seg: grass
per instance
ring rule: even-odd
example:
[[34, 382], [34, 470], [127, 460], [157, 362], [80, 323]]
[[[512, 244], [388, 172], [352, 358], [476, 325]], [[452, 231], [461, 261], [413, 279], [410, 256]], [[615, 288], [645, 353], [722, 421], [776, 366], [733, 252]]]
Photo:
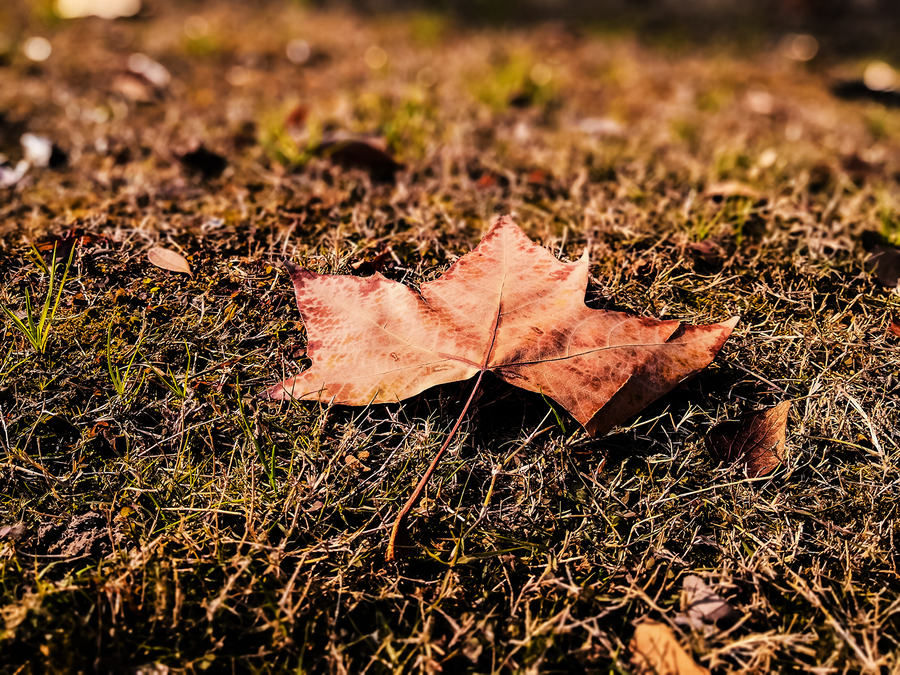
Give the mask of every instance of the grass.
[[[41, 265], [48, 276], [46, 296], [39, 317], [35, 312], [29, 291], [25, 289], [25, 304], [24, 319], [19, 317], [5, 305], [0, 304], [0, 307], [16, 329], [26, 338], [34, 350], [39, 354], [44, 354], [47, 349], [52, 330], [52, 324], [56, 314], [68, 276], [74, 253], [74, 247], [70, 248], [70, 253], [64, 269], [62, 278], [55, 287], [57, 264], [57, 247], [54, 245], [49, 266]], [[36, 259], [42, 263], [39, 252], [35, 251]]]
[[[5, 128], [48, 134], [70, 155], [68, 168], [30, 171], [24, 183], [0, 195], [0, 304], [25, 311], [26, 288], [60, 299], [42, 355], [9, 319], [0, 326], [0, 528], [0, 593], [0, 670], [7, 672], [415, 672], [630, 673], [633, 625], [646, 618], [669, 623], [694, 659], [714, 672], [899, 672], [900, 602], [898, 571], [898, 339], [887, 328], [900, 314], [897, 292], [879, 286], [867, 271], [860, 233], [873, 228], [896, 240], [900, 113], [873, 103], [839, 101], [828, 92], [832, 78], [859, 65], [822, 56], [808, 67], [783, 61], [773, 47], [741, 56], [695, 48], [674, 55], [628, 37], [569, 33], [559, 26], [477, 31], [443, 23], [424, 49], [419, 17], [365, 20], [274, 5], [255, 12], [226, 4], [204, 10], [215, 51], [199, 56], [182, 35], [186, 14], [163, 1], [151, 19], [122, 23], [91, 21], [42, 26], [55, 51], [42, 65], [11, 56], [0, 93]], [[385, 543], [392, 521], [445, 438], [471, 389], [467, 383], [436, 388], [402, 404], [355, 409], [262, 401], [259, 392], [308, 365], [303, 327], [281, 261], [287, 257], [323, 273], [356, 274], [390, 246], [383, 275], [417, 287], [476, 245], [491, 216], [507, 212], [561, 258], [591, 252], [590, 306], [707, 324], [740, 313], [742, 322], [711, 367], [601, 440], [588, 438], [576, 422], [542, 398], [487, 379], [409, 523], [422, 554], [397, 566], [384, 563]], [[300, 99], [321, 129], [381, 133], [407, 166], [391, 184], [301, 153], [272, 113]], [[709, 456], [703, 439], [714, 423], [791, 399], [786, 461], [770, 476], [753, 479]], [[698, 574], [740, 612], [734, 624], [691, 627], [682, 621], [682, 584]], [[70, 228], [97, 236], [72, 254], [72, 278], [52, 288], [27, 243]], [[144, 52], [170, 69], [174, 84], [145, 103], [132, 100], [114, 83], [131, 51]], [[230, 162], [222, 178], [204, 178], [178, 162], [183, 146], [196, 138]], [[189, 257], [193, 278], [152, 267], [144, 252], [173, 243]], [[540, 60], [541, 91], [519, 107], [504, 105]], [[299, 67], [283, 57], [288, 40], [300, 37], [320, 56]], [[770, 115], [746, 107], [749, 86], [764, 85], [775, 101]], [[709, 187], [734, 180], [759, 197], [711, 195]], [[372, 43], [385, 49], [390, 60], [376, 72], [363, 59]], [[616, 120], [602, 135], [578, 130], [589, 117]], [[15, 163], [18, 135], [9, 132], [0, 147]], [[36, 18], [24, 13], [15, 24], [28, 36]], [[238, 85], [225, 77], [235, 65], [245, 69]], [[98, 123], [97, 108], [119, 112]]]

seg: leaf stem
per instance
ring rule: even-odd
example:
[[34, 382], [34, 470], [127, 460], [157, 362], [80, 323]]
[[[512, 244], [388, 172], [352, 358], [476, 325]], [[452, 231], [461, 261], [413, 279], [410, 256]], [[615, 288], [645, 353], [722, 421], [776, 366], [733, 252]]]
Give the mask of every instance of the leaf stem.
[[[469, 397], [464, 406], [455, 424], [428, 468], [394, 522], [388, 544], [386, 555], [386, 561], [395, 561], [398, 557], [398, 539], [407, 540], [406, 523], [409, 513], [416, 505], [420, 499], [432, 474], [455, 436], [479, 388], [484, 371], [480, 370]], [[399, 545], [405, 547], [405, 543]]]

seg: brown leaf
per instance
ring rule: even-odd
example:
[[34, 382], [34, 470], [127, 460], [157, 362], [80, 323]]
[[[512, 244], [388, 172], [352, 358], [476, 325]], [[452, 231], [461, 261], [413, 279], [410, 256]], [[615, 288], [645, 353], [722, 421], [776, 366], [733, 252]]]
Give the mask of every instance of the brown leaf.
[[298, 104], [289, 113], [285, 120], [285, 124], [288, 129], [295, 131], [299, 131], [305, 129], [309, 115], [309, 108], [302, 104]]
[[494, 175], [487, 173], [481, 175], [475, 183], [477, 187], [484, 189], [492, 188], [498, 184], [498, 182]]
[[720, 243], [712, 239], [708, 239], [703, 241], [689, 243], [688, 248], [691, 254], [705, 263], [710, 266], [721, 265], [727, 256], [727, 252]]
[[682, 603], [683, 611], [691, 626], [697, 627], [704, 623], [716, 623], [722, 621], [734, 620], [740, 614], [714, 591], [699, 577], [695, 575], [689, 575], [683, 580]]
[[896, 337], [900, 337], [900, 323], [897, 319], [893, 319], [887, 330]]
[[57, 261], [66, 261], [74, 245], [87, 246], [106, 239], [100, 235], [80, 229], [71, 229], [62, 236], [51, 235], [43, 239], [34, 246], [35, 248], [47, 262], [51, 261], [55, 254]]
[[218, 178], [228, 166], [228, 162], [223, 156], [211, 151], [200, 143], [195, 142], [190, 145], [182, 152], [175, 153], [180, 162], [186, 167], [193, 171], [201, 174], [204, 179]]
[[390, 246], [387, 246], [370, 259], [364, 259], [354, 262], [350, 266], [354, 271], [365, 274], [371, 274], [382, 271], [394, 261], [394, 253]]
[[726, 181], [722, 182], [714, 183], [706, 187], [705, 194], [711, 197], [715, 197], [727, 199], [733, 197], [742, 197], [756, 200], [760, 198], [761, 194], [749, 185], [735, 181]]
[[786, 400], [774, 407], [755, 411], [743, 415], [736, 420], [722, 423], [714, 427], [709, 433], [706, 439], [707, 448], [713, 456], [723, 462], [730, 463], [740, 462], [746, 464], [748, 476], [756, 477], [770, 473], [784, 458], [784, 449], [786, 437], [786, 428], [791, 402]]
[[17, 541], [23, 538], [28, 532], [28, 528], [21, 522], [16, 524], [0, 527], [0, 541], [6, 540]]
[[883, 285], [890, 288], [895, 288], [900, 280], [900, 250], [890, 246], [884, 245], [876, 245], [872, 247], [870, 256], [865, 263], [866, 269], [872, 272], [877, 280]]
[[339, 134], [325, 135], [316, 152], [334, 163], [350, 168], [358, 168], [366, 170], [376, 179], [385, 180], [390, 180], [398, 170], [402, 169], [403, 165], [395, 161], [380, 144], [378, 139], [350, 136]]
[[709, 675], [709, 670], [698, 665], [679, 644], [671, 628], [659, 622], [647, 621], [637, 626], [629, 647], [632, 653], [632, 663], [635, 669], [635, 675]]
[[192, 277], [192, 273], [189, 264], [185, 257], [174, 251], [160, 247], [154, 247], [147, 251], [147, 258], [153, 265], [173, 272], [186, 273]]
[[568, 410], [592, 435], [602, 435], [708, 365], [730, 334], [738, 319], [702, 327], [587, 308], [583, 302], [588, 280], [588, 255], [573, 263], [561, 263], [549, 251], [531, 242], [508, 215], [497, 220], [476, 249], [459, 259], [441, 278], [422, 285], [420, 294], [379, 274], [369, 277], [319, 275], [286, 262], [308, 335], [308, 354], [314, 365], [308, 370], [269, 389], [266, 396], [276, 399], [294, 398], [360, 406], [402, 400], [435, 385], [468, 379], [481, 372], [490, 372], [513, 385], [548, 396]]

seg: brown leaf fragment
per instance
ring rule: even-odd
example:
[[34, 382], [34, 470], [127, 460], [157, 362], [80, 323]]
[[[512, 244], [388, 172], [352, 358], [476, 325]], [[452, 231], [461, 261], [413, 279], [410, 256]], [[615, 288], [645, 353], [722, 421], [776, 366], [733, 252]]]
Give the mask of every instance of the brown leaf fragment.
[[709, 671], [695, 662], [679, 643], [671, 628], [664, 624], [652, 621], [647, 621], [637, 626], [629, 647], [635, 675], [709, 675]]
[[155, 266], [174, 272], [184, 273], [193, 276], [188, 262], [184, 256], [174, 251], [160, 247], [154, 247], [147, 251], [147, 259]]
[[877, 281], [887, 288], [895, 288], [900, 280], [900, 250], [890, 246], [878, 244], [872, 247], [870, 256], [865, 263], [866, 269], [873, 273]]
[[201, 174], [204, 179], [218, 178], [228, 166], [228, 162], [223, 156], [209, 150], [202, 144], [196, 142], [192, 144], [183, 152], [176, 153], [176, 156], [183, 165], [190, 170]]
[[707, 448], [714, 458], [726, 463], [745, 463], [749, 477], [757, 477], [770, 473], [784, 458], [787, 423], [791, 402], [785, 401], [774, 407], [746, 413], [734, 421], [723, 422], [712, 429], [706, 437]]
[[0, 527], [0, 541], [8, 540], [11, 541], [17, 541], [23, 538], [28, 532], [28, 528], [22, 522], [16, 524]]
[[888, 328], [888, 332], [897, 337], [900, 337], [900, 323], [897, 319], [893, 319], [890, 324]]
[[725, 199], [736, 197], [750, 198], [756, 200], [761, 198], [761, 193], [748, 185], [737, 181], [724, 181], [711, 184], [705, 190], [706, 195], [714, 198]]
[[69, 230], [61, 236], [50, 235], [33, 246], [47, 262], [51, 261], [55, 254], [57, 261], [65, 261], [69, 256], [73, 246], [88, 246], [106, 240], [100, 235], [78, 228]]
[[0, 163], [0, 189], [14, 187], [20, 182], [27, 172], [30, 167], [29, 161], [21, 160], [13, 167]]
[[142, 76], [134, 73], [126, 72], [115, 77], [112, 81], [110, 88], [113, 92], [120, 94], [123, 97], [137, 103], [150, 103], [157, 99], [156, 93], [151, 84]]
[[292, 131], [300, 131], [306, 128], [308, 117], [309, 119], [309, 109], [306, 105], [298, 104], [290, 111], [285, 120], [285, 126]]
[[732, 621], [739, 616], [739, 612], [730, 605], [704, 582], [698, 575], [688, 575], [683, 581], [683, 587], [681, 601], [683, 613], [692, 627], [698, 627], [704, 623], [713, 623]]
[[395, 254], [389, 245], [370, 259], [362, 259], [350, 264], [350, 268], [361, 274], [372, 274], [382, 271], [395, 261]]
[[708, 239], [703, 241], [689, 243], [687, 247], [691, 254], [696, 258], [703, 261], [707, 265], [712, 266], [721, 265], [723, 261], [727, 258], [728, 254], [724, 247], [717, 241], [712, 239]]
[[349, 168], [358, 168], [368, 171], [375, 180], [392, 180], [396, 172], [405, 166], [397, 162], [388, 154], [380, 139], [351, 136], [340, 134], [325, 135], [316, 152], [320, 155], [330, 160], [334, 163]]
[[347, 406], [400, 401], [436, 385], [468, 379], [485, 370], [511, 384], [550, 397], [569, 411], [592, 435], [602, 435], [708, 365], [731, 332], [738, 318], [719, 324], [696, 326], [588, 308], [584, 303], [588, 279], [588, 257], [569, 263], [560, 262], [546, 249], [532, 242], [508, 215], [497, 220], [475, 250], [459, 259], [439, 279], [422, 285], [420, 294], [379, 274], [368, 277], [320, 275], [286, 262], [308, 337], [308, 355], [313, 367], [267, 390], [267, 397], [330, 401]]

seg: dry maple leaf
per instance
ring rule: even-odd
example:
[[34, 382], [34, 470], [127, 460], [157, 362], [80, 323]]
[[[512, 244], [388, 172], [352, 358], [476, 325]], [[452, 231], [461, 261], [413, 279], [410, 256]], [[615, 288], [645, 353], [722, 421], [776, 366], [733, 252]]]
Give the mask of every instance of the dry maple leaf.
[[[708, 365], [729, 336], [738, 318], [708, 326], [695, 326], [588, 308], [584, 303], [588, 279], [588, 254], [572, 264], [559, 261], [546, 249], [532, 242], [508, 215], [497, 219], [476, 249], [459, 259], [437, 280], [421, 285], [420, 293], [378, 274], [368, 277], [319, 275], [286, 262], [308, 337], [308, 355], [313, 367], [269, 389], [265, 395], [274, 399], [297, 398], [355, 406], [400, 401], [433, 386], [468, 379], [490, 372], [511, 384], [552, 398], [569, 411], [592, 435], [602, 435]], [[448, 443], [448, 439], [397, 521], [387, 557], [393, 557], [393, 542], [407, 514]]]
[[774, 407], [746, 413], [734, 421], [724, 422], [715, 426], [708, 434], [706, 441], [710, 453], [719, 460], [728, 463], [740, 462], [747, 465], [747, 472], [750, 477], [758, 477], [769, 473], [783, 460], [786, 435], [786, 428], [791, 401], [785, 401]]
[[647, 621], [637, 626], [629, 647], [632, 654], [632, 661], [637, 675], [709, 675], [709, 670], [697, 664], [678, 642], [671, 628], [659, 622]]

